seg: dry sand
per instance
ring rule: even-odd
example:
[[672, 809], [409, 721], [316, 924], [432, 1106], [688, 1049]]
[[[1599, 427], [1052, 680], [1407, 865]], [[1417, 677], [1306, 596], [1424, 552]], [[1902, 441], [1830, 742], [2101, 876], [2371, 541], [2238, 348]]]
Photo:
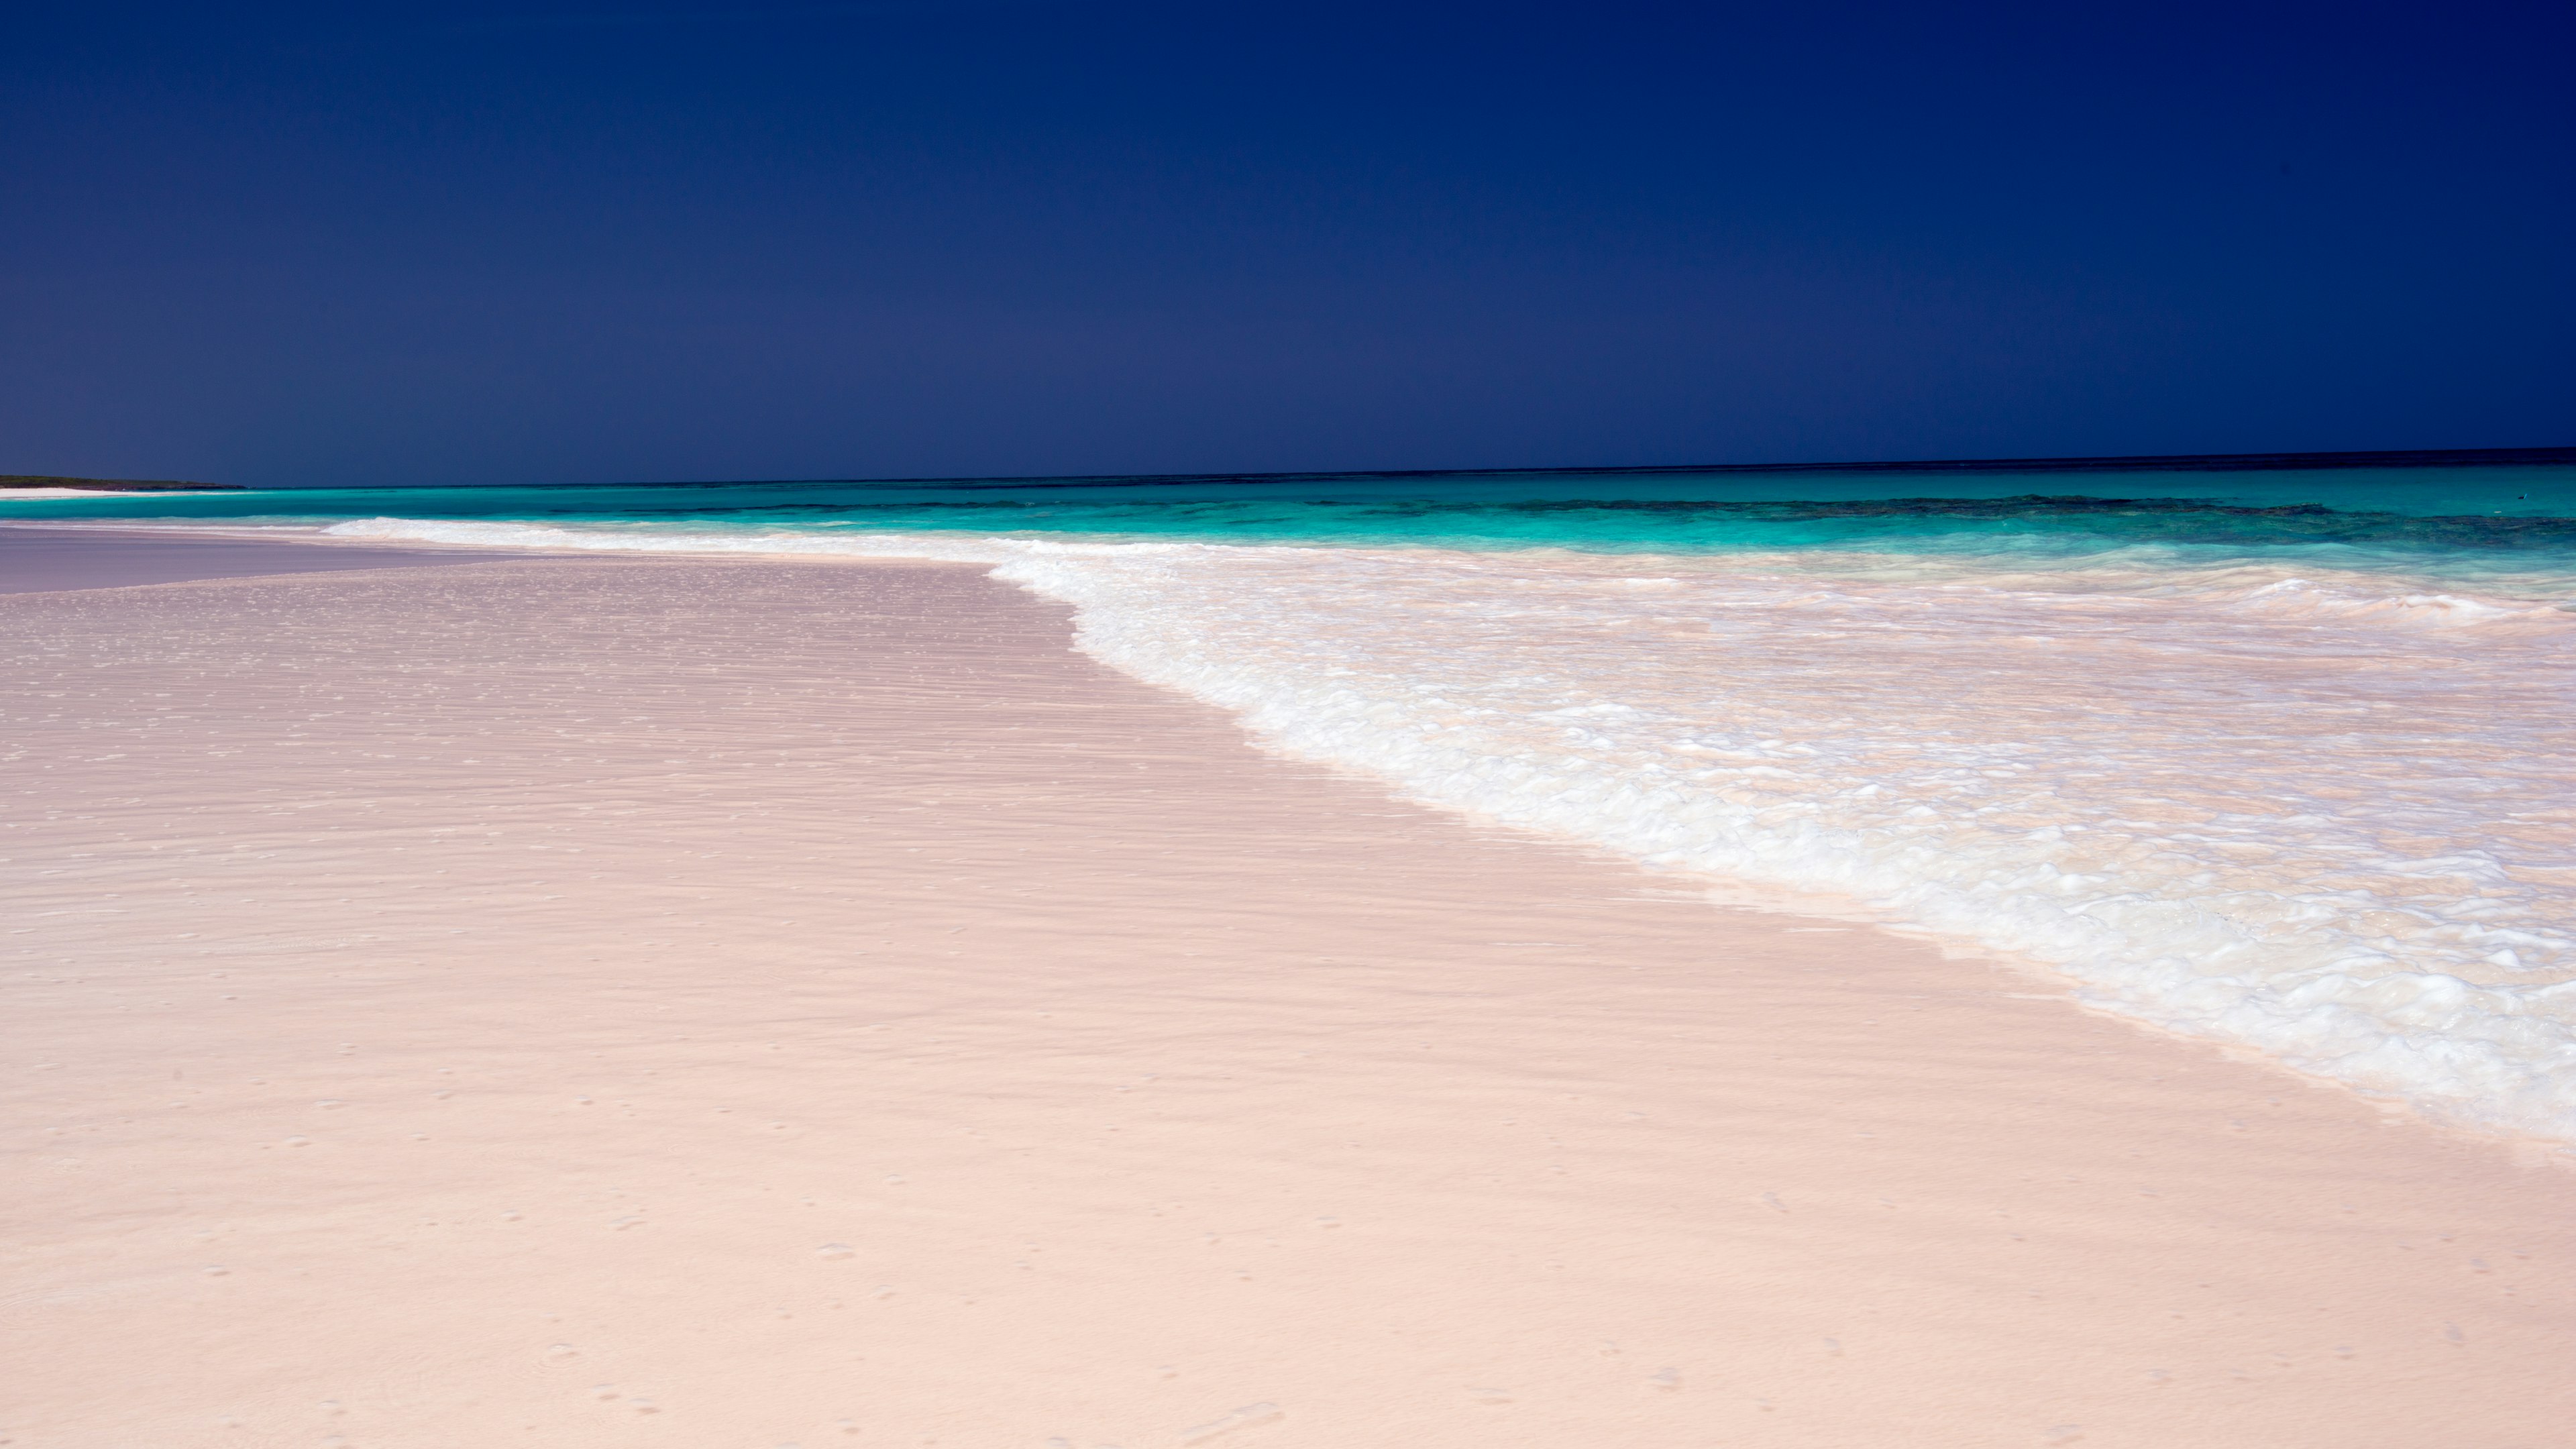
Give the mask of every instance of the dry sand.
[[9, 1076], [4, 1439], [13, 1445], [1299, 1446], [2560, 1446], [2572, 1440], [2576, 1178], [2286, 1076], [2080, 1013], [2039, 984], [1873, 932], [1712, 908], [1685, 882], [1388, 800], [1378, 786], [1258, 755], [1226, 720], [1070, 653], [1066, 615], [964, 568], [660, 562], [396, 569], [1, 598]]

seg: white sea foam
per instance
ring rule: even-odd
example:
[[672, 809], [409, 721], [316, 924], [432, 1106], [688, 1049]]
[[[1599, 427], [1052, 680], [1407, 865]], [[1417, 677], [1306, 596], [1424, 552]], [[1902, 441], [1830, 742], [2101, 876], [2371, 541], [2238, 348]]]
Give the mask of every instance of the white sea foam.
[[1082, 648], [1120, 669], [1226, 707], [1273, 748], [1377, 774], [1417, 799], [1610, 847], [1647, 863], [1798, 893], [1802, 900], [2053, 967], [2096, 1003], [2182, 1031], [2258, 1047], [2293, 1065], [2488, 1126], [2576, 1141], [2576, 617], [2544, 600], [2481, 596], [2365, 574], [2177, 567], [2130, 559], [2049, 568], [1974, 559], [1816, 553], [1710, 557], [1228, 546], [818, 532], [759, 534], [385, 519], [328, 528], [336, 536], [527, 547], [934, 557], [996, 564], [996, 575], [1077, 607]]

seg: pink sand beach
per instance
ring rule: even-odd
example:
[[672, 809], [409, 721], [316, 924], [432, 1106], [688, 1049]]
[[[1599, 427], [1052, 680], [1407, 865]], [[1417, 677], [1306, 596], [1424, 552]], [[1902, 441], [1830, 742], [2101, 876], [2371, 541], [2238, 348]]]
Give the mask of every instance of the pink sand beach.
[[460, 559], [224, 544], [57, 543], [40, 585], [0, 597], [9, 1058], [4, 1442], [14, 1446], [972, 1446], [1489, 1449], [2554, 1446], [2576, 1441], [2576, 1179], [2551, 1156], [2384, 1109], [2351, 1092], [2078, 1009], [2058, 985], [1852, 924], [1722, 908], [1678, 877], [1393, 799], [1383, 785], [1259, 752], [1230, 718], [1074, 653], [1067, 612], [964, 566], [767, 561]]

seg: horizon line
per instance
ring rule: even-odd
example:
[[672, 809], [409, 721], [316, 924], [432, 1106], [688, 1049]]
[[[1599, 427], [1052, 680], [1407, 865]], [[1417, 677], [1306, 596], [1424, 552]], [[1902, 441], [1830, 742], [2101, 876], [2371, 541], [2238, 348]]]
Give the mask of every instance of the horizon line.
[[817, 485], [967, 483], [1021, 484], [1266, 482], [1348, 478], [1414, 478], [1579, 475], [1682, 475], [1706, 473], [1901, 472], [1973, 472], [2282, 471], [2377, 467], [2516, 466], [2576, 465], [2576, 445], [2514, 448], [2378, 450], [1813, 462], [1514, 467], [1177, 472], [1124, 474], [982, 475], [633, 480], [532, 484], [385, 485], [403, 486], [583, 488], [590, 487], [813, 486]]

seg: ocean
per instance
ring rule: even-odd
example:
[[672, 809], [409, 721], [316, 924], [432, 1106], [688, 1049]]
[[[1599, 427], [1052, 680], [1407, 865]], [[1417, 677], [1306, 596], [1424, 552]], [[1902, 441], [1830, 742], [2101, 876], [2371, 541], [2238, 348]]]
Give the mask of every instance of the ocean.
[[2162, 460], [2152, 463], [304, 490], [0, 502], [0, 520], [519, 549], [918, 557], [968, 561], [1077, 611], [1079, 647], [1119, 669], [1228, 709], [1268, 748], [1376, 776], [1405, 797], [1614, 851], [1726, 902], [1871, 922], [2053, 975], [2097, 1008], [2225, 1044], [2475, 1127], [2576, 1141], [2576, 464], [2566, 452], [2501, 463], [2468, 458]]

